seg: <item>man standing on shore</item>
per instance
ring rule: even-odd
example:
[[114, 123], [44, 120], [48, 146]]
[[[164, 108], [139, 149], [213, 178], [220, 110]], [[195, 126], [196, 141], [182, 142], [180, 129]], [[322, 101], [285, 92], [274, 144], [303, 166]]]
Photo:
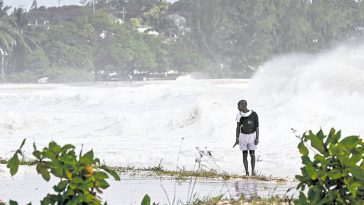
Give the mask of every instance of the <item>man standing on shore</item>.
[[238, 108], [239, 112], [236, 117], [237, 126], [236, 129], [236, 141], [234, 147], [239, 144], [240, 150], [242, 150], [244, 167], [246, 172], [246, 175], [249, 176], [248, 161], [247, 157], [248, 155], [248, 150], [251, 157], [252, 176], [255, 176], [255, 152], [257, 145], [259, 142], [259, 122], [257, 113], [247, 108], [247, 100], [240, 100], [238, 103]]

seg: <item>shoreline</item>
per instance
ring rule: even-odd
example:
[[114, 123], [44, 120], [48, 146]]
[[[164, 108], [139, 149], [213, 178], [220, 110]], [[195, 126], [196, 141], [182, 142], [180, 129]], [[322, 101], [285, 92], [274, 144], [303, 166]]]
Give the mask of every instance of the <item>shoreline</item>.
[[[219, 172], [215, 170], [186, 170], [182, 169], [178, 170], [171, 170], [165, 169], [160, 165], [152, 167], [141, 167], [125, 166], [127, 167], [119, 166], [107, 166], [121, 175], [128, 174], [131, 176], [152, 177], [160, 177], [171, 178], [178, 181], [183, 181], [188, 180], [193, 177], [197, 179], [206, 179], [218, 181], [226, 181], [239, 179], [246, 180], [246, 179], [259, 181], [266, 182], [271, 182], [284, 183], [297, 182], [294, 178], [288, 176], [284, 178], [285, 177], [266, 176], [257, 174], [256, 176], [247, 176], [224, 172]], [[22, 166], [34, 167], [35, 171], [35, 166], [31, 165], [32, 161], [23, 161], [19, 164]], [[6, 159], [0, 158], [0, 167], [1, 169], [1, 165], [6, 165], [7, 161]], [[5, 171], [0, 169], [0, 174], [1, 174], [1, 171]]]
[[[151, 201], [163, 204], [169, 204], [168, 201], [174, 199], [181, 202], [209, 197], [214, 197], [220, 195], [225, 197], [239, 199], [243, 194], [245, 199], [268, 198], [275, 196], [285, 197], [286, 196], [292, 196], [297, 197], [297, 193], [294, 189], [298, 183], [292, 182], [260, 181], [252, 178], [240, 179], [218, 180], [214, 178], [193, 177], [193, 180], [179, 180], [170, 176], [155, 175], [145, 171], [137, 172], [121, 172], [121, 181], [116, 181], [109, 179], [110, 186], [101, 197], [110, 204], [140, 204], [145, 194], [147, 194], [151, 197]], [[34, 167], [21, 165], [19, 171], [15, 176], [11, 177], [6, 166], [2, 164], [0, 167], [0, 190], [0, 200], [7, 201], [10, 199], [18, 201], [20, 205], [30, 202], [36, 204], [49, 193], [53, 193], [52, 186], [57, 183], [57, 179], [53, 176], [49, 182], [44, 181], [41, 176], [37, 174]], [[26, 196], [24, 193], [25, 189], [27, 192]], [[194, 189], [190, 190], [193, 185]]]

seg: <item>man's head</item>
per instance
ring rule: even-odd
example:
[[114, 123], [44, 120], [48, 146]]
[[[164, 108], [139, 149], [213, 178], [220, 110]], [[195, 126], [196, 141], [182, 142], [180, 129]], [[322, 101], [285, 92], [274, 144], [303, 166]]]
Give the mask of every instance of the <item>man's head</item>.
[[238, 110], [241, 111], [246, 111], [247, 109], [247, 101], [245, 100], [240, 100], [238, 103]]

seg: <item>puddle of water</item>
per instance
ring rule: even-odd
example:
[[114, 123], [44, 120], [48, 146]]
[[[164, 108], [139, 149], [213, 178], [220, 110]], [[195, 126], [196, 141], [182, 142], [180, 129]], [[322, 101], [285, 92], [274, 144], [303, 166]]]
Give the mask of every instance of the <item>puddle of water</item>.
[[[152, 201], [161, 203], [162, 204], [172, 204], [173, 199], [180, 204], [185, 204], [185, 202], [196, 198], [211, 197], [221, 195], [223, 195], [229, 198], [238, 198], [243, 194], [245, 199], [253, 199], [258, 197], [265, 198], [277, 195], [283, 196], [285, 195], [290, 196], [295, 195], [294, 189], [287, 193], [287, 190], [291, 188], [295, 188], [297, 184], [292, 182], [286, 183], [268, 182], [264, 182], [253, 180], [246, 180], [222, 181], [197, 179], [196, 183], [188, 181], [177, 182], [173, 179], [142, 178], [126, 176], [121, 182], [113, 182], [110, 188], [105, 193], [105, 199], [112, 204], [139, 204], [146, 193], [151, 197]], [[112, 196], [119, 195], [119, 199]]]
[[[265, 182], [250, 180], [219, 181], [208, 179], [198, 179], [195, 183], [188, 180], [180, 182], [170, 178], [149, 177], [141, 176], [132, 176], [125, 174], [121, 176], [121, 181], [117, 181], [109, 180], [110, 186], [102, 196], [110, 205], [133, 204], [140, 204], [145, 194], [148, 194], [153, 202], [158, 202], [161, 204], [171, 204], [174, 199], [176, 204], [182, 204], [191, 199], [224, 195], [228, 197], [239, 198], [242, 193], [247, 200], [258, 197], [265, 198], [276, 195], [284, 195], [289, 188], [293, 188], [297, 185], [291, 182], [289, 183]], [[18, 201], [20, 205], [30, 202], [37, 204], [49, 192], [52, 190], [52, 186], [58, 182], [55, 178], [51, 178], [51, 182], [46, 182], [37, 174], [27, 169], [22, 168], [15, 177], [11, 177], [8, 172], [0, 171], [0, 200], [7, 201], [10, 199]], [[291, 191], [286, 195], [291, 196], [295, 193]]]

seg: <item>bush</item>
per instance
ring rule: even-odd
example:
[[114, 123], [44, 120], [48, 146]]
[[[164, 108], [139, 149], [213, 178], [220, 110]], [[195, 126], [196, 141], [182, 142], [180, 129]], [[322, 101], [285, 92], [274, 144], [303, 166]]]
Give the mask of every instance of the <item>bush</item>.
[[[337, 132], [332, 128], [329, 134], [325, 135], [321, 129], [316, 135], [311, 131], [304, 133], [298, 146], [304, 167], [301, 168], [302, 174], [295, 177], [299, 182], [297, 189], [300, 189], [299, 199], [295, 200], [295, 204], [364, 204], [364, 142], [357, 136], [349, 136], [340, 140], [341, 136], [341, 131]], [[310, 156], [307, 146], [314, 152], [314, 157]], [[307, 186], [308, 188], [307, 197], [304, 191]], [[305, 144], [310, 141], [311, 146]]]
[[[41, 151], [36, 148], [35, 144], [33, 145], [34, 149], [33, 154], [36, 160], [30, 164], [37, 166], [36, 167], [37, 172], [41, 175], [44, 180], [49, 181], [51, 176], [59, 178], [59, 183], [52, 187], [57, 194], [49, 194], [41, 200], [41, 205], [63, 205], [67, 204], [72, 205], [81, 205], [86, 204], [99, 205], [102, 203], [101, 198], [97, 195], [110, 186], [106, 180], [111, 175], [114, 179], [119, 181], [121, 179], [116, 172], [104, 165], [100, 165], [100, 161], [98, 158], [94, 158], [94, 154], [92, 150], [84, 154], [80, 151], [78, 158], [75, 153], [75, 146], [68, 144], [61, 146], [54, 142], [50, 142], [48, 146]], [[23, 155], [21, 150], [25, 142], [25, 139], [19, 148], [8, 162], [7, 166], [10, 170], [12, 176], [16, 174], [20, 163], [19, 156]]]
[[93, 82], [95, 77], [91, 70], [78, 70], [73, 68], [67, 67], [51, 67], [41, 72], [37, 71], [28, 71], [18, 72], [13, 74], [9, 74], [5, 76], [5, 82], [0, 77], [0, 82], [25, 83], [37, 83], [38, 79], [44, 77], [48, 77], [48, 83], [64, 83], [87, 82]]
[[[24, 72], [19, 72], [11, 74], [6, 75], [6, 82], [17, 83], [36, 83], [37, 81], [41, 76], [37, 72], [27, 71], [22, 71]], [[1, 79], [0, 77], [0, 81], [1, 83]]]
[[45, 71], [42, 76], [47, 77], [49, 77], [49, 82], [52, 83], [64, 83], [83, 82], [90, 82], [94, 81], [94, 75], [91, 71], [87, 70], [78, 70], [73, 68], [67, 67], [50, 67], [49, 69], [45, 70]]

